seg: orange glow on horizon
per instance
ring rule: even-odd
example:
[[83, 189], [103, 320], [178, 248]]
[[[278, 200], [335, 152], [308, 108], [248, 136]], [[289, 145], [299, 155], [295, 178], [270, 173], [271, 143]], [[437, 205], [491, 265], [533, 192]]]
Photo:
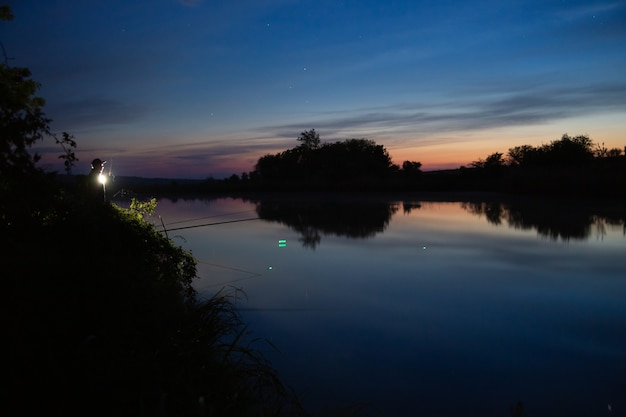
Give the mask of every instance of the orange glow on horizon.
[[[622, 124], [625, 130], [615, 129], [615, 116], [598, 116], [588, 121], [589, 125], [595, 126], [592, 133], [582, 128], [585, 124], [583, 120], [563, 122], [557, 126], [535, 126], [493, 129], [488, 132], [475, 132], [456, 136], [452, 134], [446, 137], [433, 137], [428, 140], [431, 145], [418, 145], [388, 149], [394, 163], [400, 165], [406, 160], [421, 162], [423, 171], [446, 169], [454, 169], [464, 166], [468, 166], [473, 162], [486, 157], [496, 152], [500, 152], [506, 157], [510, 148], [518, 146], [528, 145], [536, 147], [561, 139], [563, 135], [567, 134], [571, 137], [587, 134], [596, 146], [603, 146], [609, 149], [618, 148], [624, 153], [626, 144], [626, 118]], [[406, 138], [397, 142], [414, 143], [419, 140]], [[571, 125], [568, 130], [565, 125]], [[603, 127], [602, 122], [606, 123]]]
[[[410, 135], [379, 137], [370, 137], [374, 142], [385, 147], [395, 164], [400, 165], [406, 160], [420, 162], [424, 171], [455, 169], [466, 166], [495, 152], [501, 152], [505, 157], [511, 147], [526, 145], [537, 147], [560, 139], [565, 133], [571, 136], [588, 135], [595, 145], [601, 145], [609, 149], [618, 148], [624, 153], [626, 142], [626, 122], [614, 116], [605, 115], [591, 118], [563, 121], [555, 124], [492, 129], [483, 131], [453, 132], [416, 136]], [[203, 179], [211, 177], [218, 179], [253, 171], [257, 160], [264, 155], [278, 153], [298, 145], [295, 140], [289, 142], [283, 137], [267, 136], [260, 138], [241, 134], [241, 138], [227, 136], [202, 140], [198, 138], [181, 138], [174, 144], [155, 146], [151, 140], [145, 139], [125, 148], [111, 149], [98, 149], [80, 150], [77, 154], [79, 161], [72, 173], [81, 175], [89, 172], [88, 162], [96, 157], [113, 160], [113, 175], [134, 176], [150, 178], [176, 178]], [[40, 165], [47, 170], [63, 172], [63, 167], [58, 158], [59, 150], [33, 147], [42, 157]]]

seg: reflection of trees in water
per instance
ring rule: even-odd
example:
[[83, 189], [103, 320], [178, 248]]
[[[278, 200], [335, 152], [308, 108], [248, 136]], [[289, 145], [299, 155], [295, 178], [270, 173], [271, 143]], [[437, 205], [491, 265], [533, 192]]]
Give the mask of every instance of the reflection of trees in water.
[[404, 214], [409, 214], [413, 210], [421, 209], [422, 206], [420, 202], [406, 201], [405, 200], [402, 204]]
[[501, 224], [506, 214], [505, 209], [499, 202], [469, 202], [465, 203], [462, 203], [462, 207], [471, 213], [482, 216], [484, 215], [489, 223], [497, 225]]
[[399, 203], [394, 203], [367, 201], [341, 201], [322, 199], [317, 200], [309, 199], [275, 200], [255, 200], [257, 214], [261, 219], [278, 222], [286, 225], [300, 234], [300, 240], [305, 247], [314, 248], [320, 243], [322, 235], [331, 235], [362, 239], [371, 237], [384, 231], [389, 224], [392, 216], [399, 208]]
[[527, 230], [535, 229], [540, 235], [555, 240], [567, 240], [571, 239], [582, 240], [589, 238], [594, 230], [598, 238], [606, 235], [607, 226], [614, 227], [622, 225], [626, 235], [626, 213], [622, 210], [605, 210], [579, 205], [562, 203], [532, 202], [525, 203], [479, 202], [462, 202], [462, 207], [473, 214], [485, 217], [489, 223], [499, 225], [505, 222], [510, 226], [516, 229]]
[[607, 226], [616, 228], [622, 226], [623, 233], [626, 237], [626, 216], [619, 218], [607, 218], [598, 216], [594, 216], [594, 221], [593, 223], [596, 229], [596, 236], [602, 236], [606, 235]]
[[[258, 216], [262, 219], [284, 224], [298, 233], [303, 246], [315, 249], [320, 243], [323, 235], [331, 235], [359, 239], [369, 238], [385, 231], [395, 213], [401, 209], [406, 215], [422, 207], [420, 202], [413, 201], [393, 202], [370, 200], [315, 198], [309, 196], [298, 198], [265, 198], [253, 199]], [[593, 207], [588, 205], [527, 199], [512, 202], [490, 201], [460, 203], [462, 208], [475, 215], [484, 216], [489, 223], [496, 225], [506, 224], [511, 227], [522, 230], [536, 230], [539, 235], [555, 240], [584, 240], [595, 234], [599, 239], [606, 235], [609, 228], [623, 227], [626, 236], [626, 210], [622, 207], [611, 205]]]

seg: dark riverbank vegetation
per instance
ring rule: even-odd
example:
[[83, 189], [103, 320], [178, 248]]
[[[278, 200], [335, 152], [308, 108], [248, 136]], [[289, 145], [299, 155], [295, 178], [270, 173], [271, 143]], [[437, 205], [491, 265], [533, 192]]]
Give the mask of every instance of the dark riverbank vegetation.
[[[154, 210], [154, 201], [132, 203], [125, 209], [102, 201], [102, 185], [84, 183], [79, 187], [63, 187], [55, 175], [38, 168], [38, 156], [30, 151], [33, 143], [54, 140], [69, 172], [75, 163], [75, 140], [67, 133], [55, 135], [43, 110], [44, 100], [35, 95], [40, 85], [32, 79], [29, 69], [10, 66], [6, 58], [0, 65], [0, 252], [2, 256], [4, 339], [7, 348], [1, 365], [7, 381], [1, 414], [11, 416], [59, 415], [64, 416], [294, 416], [305, 414], [296, 396], [282, 384], [262, 352], [273, 347], [266, 341], [253, 339], [236, 308], [236, 299], [243, 295], [239, 289], [224, 289], [208, 299], [201, 299], [192, 286], [196, 273], [196, 260], [143, 218]], [[0, 6], [0, 20], [12, 19], [10, 8]]]
[[[46, 139], [59, 146], [66, 173], [70, 174], [77, 160], [75, 138], [67, 132], [54, 133], [43, 110], [45, 100], [35, 95], [40, 87], [27, 68], [11, 67], [6, 56], [0, 66], [0, 240], [5, 288], [4, 314], [8, 351], [2, 364], [9, 382], [2, 408], [5, 415], [176, 416], [262, 416], [305, 415], [296, 395], [282, 385], [278, 375], [262, 355], [263, 350], [274, 348], [262, 340], [252, 339], [237, 310], [236, 298], [244, 295], [237, 289], [220, 291], [209, 299], [201, 299], [192, 286], [197, 266], [192, 255], [174, 244], [165, 231], [160, 233], [144, 218], [154, 210], [153, 202], [140, 203], [135, 200], [125, 209], [103, 201], [101, 190], [86, 182], [88, 177], [51, 174], [38, 167], [39, 157], [31, 152], [31, 146]], [[586, 178], [594, 191], [624, 191], [624, 156], [612, 149], [600, 155], [590, 141], [585, 142], [586, 157], [567, 164], [543, 164], [523, 157], [514, 164], [493, 155], [469, 168], [439, 173], [422, 173], [420, 162], [406, 161], [400, 167], [393, 164], [385, 147], [365, 138], [323, 144], [314, 130], [301, 133], [298, 147], [260, 158], [253, 171], [222, 180], [145, 182], [120, 180], [109, 192], [135, 191], [200, 193], [257, 190], [503, 190], [532, 191], [531, 184], [553, 169], [555, 176], [546, 191], [564, 181]], [[387, 224], [390, 213], [388, 206], [375, 213], [373, 232], [360, 223], [325, 227], [346, 235], [368, 236]], [[280, 208], [265, 206], [259, 215], [279, 217]], [[305, 236], [305, 242], [314, 247], [320, 236], [314, 231]], [[0, 20], [11, 20], [11, 9], [0, 6]], [[299, 228], [311, 227], [288, 219]], [[580, 148], [579, 139], [566, 139]], [[313, 218], [315, 227], [320, 228], [320, 220]], [[354, 217], [349, 210], [343, 217]], [[599, 178], [610, 182], [594, 183]]]
[[3, 186], [1, 239], [4, 275], [8, 286], [5, 290], [6, 339], [9, 347], [3, 366], [9, 379], [8, 400], [3, 403], [6, 415], [179, 416], [199, 416], [302, 415], [297, 398], [281, 384], [277, 374], [261, 353], [273, 346], [252, 339], [236, 308], [236, 298], [243, 295], [235, 289], [226, 289], [207, 299], [200, 298], [192, 286], [196, 271], [196, 260], [142, 218], [147, 212], [137, 203], [126, 209], [72, 195], [56, 188], [46, 178], [22, 177], [19, 186], [40, 191], [29, 199], [17, 198]]

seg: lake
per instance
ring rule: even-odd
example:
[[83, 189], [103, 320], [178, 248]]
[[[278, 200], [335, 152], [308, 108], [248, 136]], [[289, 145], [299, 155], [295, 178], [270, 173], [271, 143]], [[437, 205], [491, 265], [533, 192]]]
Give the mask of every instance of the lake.
[[299, 395], [307, 409], [315, 412], [351, 408], [366, 416], [510, 416], [510, 407], [522, 400], [525, 416], [579, 416], [626, 415], [626, 247], [624, 206], [543, 199], [482, 200], [466, 196], [440, 198], [415, 195], [341, 196], [288, 194], [237, 198], [159, 200], [157, 211], [175, 243], [191, 251], [199, 262], [196, 289], [206, 297], [230, 285], [246, 293], [237, 302], [251, 335], [273, 343], [256, 342], [279, 373], [283, 382]]

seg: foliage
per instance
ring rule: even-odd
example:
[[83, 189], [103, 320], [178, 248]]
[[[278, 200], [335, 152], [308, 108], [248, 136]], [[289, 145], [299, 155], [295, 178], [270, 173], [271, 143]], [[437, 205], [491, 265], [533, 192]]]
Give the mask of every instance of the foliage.
[[479, 159], [478, 161], [472, 162], [472, 166], [476, 168], [481, 168], [489, 170], [497, 169], [505, 164], [502, 153], [495, 152], [495, 153], [489, 155], [485, 160]]
[[72, 169], [78, 160], [73, 150], [77, 145], [74, 136], [66, 132], [62, 132], [62, 139], [58, 139], [55, 134], [53, 135], [57, 144], [61, 146], [63, 150], [63, 154], [59, 155], [59, 159], [63, 159], [66, 173], [71, 174]]
[[192, 285], [196, 272], [196, 262], [191, 254], [176, 246], [141, 216], [154, 208], [154, 201], [135, 203], [133, 208], [124, 209], [65, 194], [63, 198], [47, 201], [49, 214], [45, 220], [14, 233], [2, 233], [1, 238], [5, 266], [10, 273], [5, 282], [5, 290], [12, 295], [8, 308], [14, 320], [6, 335], [9, 341], [9, 362], [3, 365], [12, 379], [9, 407], [21, 407], [9, 415], [59, 414], [64, 415], [263, 415], [270, 412], [280, 415], [279, 409], [299, 410], [294, 397], [282, 386], [275, 372], [248, 338], [248, 333], [235, 308], [234, 298], [239, 296], [238, 290], [221, 292], [208, 300], [200, 300]]
[[301, 143], [300, 147], [310, 150], [319, 148], [320, 144], [320, 137], [318, 133], [313, 129], [309, 129], [311, 130], [301, 132], [297, 139]]
[[507, 154], [508, 160], [509, 165], [522, 165], [526, 164], [531, 153], [536, 149], [529, 145], [523, 145], [521, 146], [517, 146], [509, 149]]
[[584, 164], [589, 162], [594, 158], [593, 141], [586, 135], [581, 135], [574, 137], [564, 134], [560, 140], [556, 140], [546, 145], [535, 147], [528, 145], [519, 146], [509, 149], [508, 154], [509, 164], [523, 166], [553, 166], [576, 165]]
[[595, 144], [593, 152], [595, 158], [614, 158], [618, 157], [622, 155], [622, 150], [618, 148], [613, 148], [609, 149], [602, 143], [600, 144]]
[[30, 78], [31, 72], [26, 68], [14, 68], [4, 64], [0, 64], [0, 135], [2, 139], [0, 143], [0, 175], [4, 176], [13, 175], [19, 175], [35, 169], [34, 165], [39, 160], [39, 156], [30, 154], [29, 149], [33, 144], [50, 134], [49, 124], [50, 120], [45, 115], [42, 109], [45, 103], [43, 99], [34, 95], [41, 85]]
[[130, 202], [129, 209], [123, 209], [117, 205], [113, 205], [122, 213], [133, 219], [140, 220], [144, 219], [148, 216], [152, 216], [156, 210], [157, 202], [156, 198], [152, 198], [147, 201], [140, 201], [133, 197]]
[[624, 195], [626, 161], [620, 149], [608, 149], [603, 145], [596, 145], [587, 135], [571, 136], [565, 134], [559, 139], [537, 147], [525, 145], [510, 148], [505, 159], [500, 152], [493, 153], [484, 160], [480, 159], [472, 163], [472, 170], [460, 170], [455, 183], [473, 190], [496, 191], [582, 195], [598, 197], [618, 197]]
[[[41, 85], [37, 82], [31, 79], [31, 71], [27, 68], [10, 66], [3, 47], [5, 55], [5, 62], [0, 64], [0, 177], [4, 187], [11, 187], [10, 180], [18, 182], [20, 177], [37, 171], [35, 165], [40, 158], [38, 154], [32, 154], [28, 151], [37, 142], [49, 136], [55, 137], [56, 143], [62, 146], [64, 154], [60, 156], [64, 161], [66, 171], [70, 172], [71, 168], [77, 159], [73, 151], [76, 146], [73, 136], [63, 131], [62, 139], [58, 139], [51, 131], [49, 125], [51, 121], [45, 114], [43, 110], [45, 99], [35, 96]], [[11, 9], [5, 5], [0, 10], [0, 20], [11, 20], [13, 16]]]
[[402, 171], [407, 175], [415, 175], [421, 173], [421, 168], [422, 164], [419, 162], [407, 160], [403, 162], [402, 167]]
[[[303, 145], [275, 154], [264, 155], [258, 161], [250, 178], [259, 178], [266, 181], [298, 181], [302, 184], [338, 184], [357, 181], [374, 181], [383, 179], [397, 172], [398, 167], [393, 164], [389, 154], [385, 148], [368, 139], [347, 139], [347, 140], [311, 146]], [[412, 163], [411, 168], [419, 169], [420, 163]], [[312, 129], [309, 136], [316, 135]]]
[[[0, 410], [3, 415], [20, 416], [41, 415], [90, 416], [227, 416], [295, 415], [303, 414], [295, 397], [281, 385], [276, 373], [248, 337], [248, 332], [235, 308], [234, 298], [241, 295], [237, 290], [220, 292], [208, 300], [200, 299], [192, 285], [196, 275], [196, 261], [190, 253], [177, 246], [144, 219], [155, 210], [156, 200], [132, 201], [129, 209], [122, 209], [92, 198], [82, 189], [63, 188], [53, 177], [36, 166], [39, 157], [30, 153], [31, 145], [51, 135], [64, 150], [62, 157], [68, 173], [76, 159], [73, 150], [77, 145], [73, 137], [65, 132], [60, 139], [50, 133], [49, 120], [43, 112], [44, 100], [35, 95], [39, 87], [27, 68], [12, 68], [6, 62], [0, 65], [0, 249], [3, 267], [4, 317], [10, 317], [2, 333], [8, 347], [1, 366], [10, 383]], [[0, 19], [11, 19], [11, 9], [3, 6], [0, 10]]]
[[0, 6], [0, 20], [13, 20], [14, 16], [14, 15], [10, 7], [10, 6], [9, 6], [4, 5]]

